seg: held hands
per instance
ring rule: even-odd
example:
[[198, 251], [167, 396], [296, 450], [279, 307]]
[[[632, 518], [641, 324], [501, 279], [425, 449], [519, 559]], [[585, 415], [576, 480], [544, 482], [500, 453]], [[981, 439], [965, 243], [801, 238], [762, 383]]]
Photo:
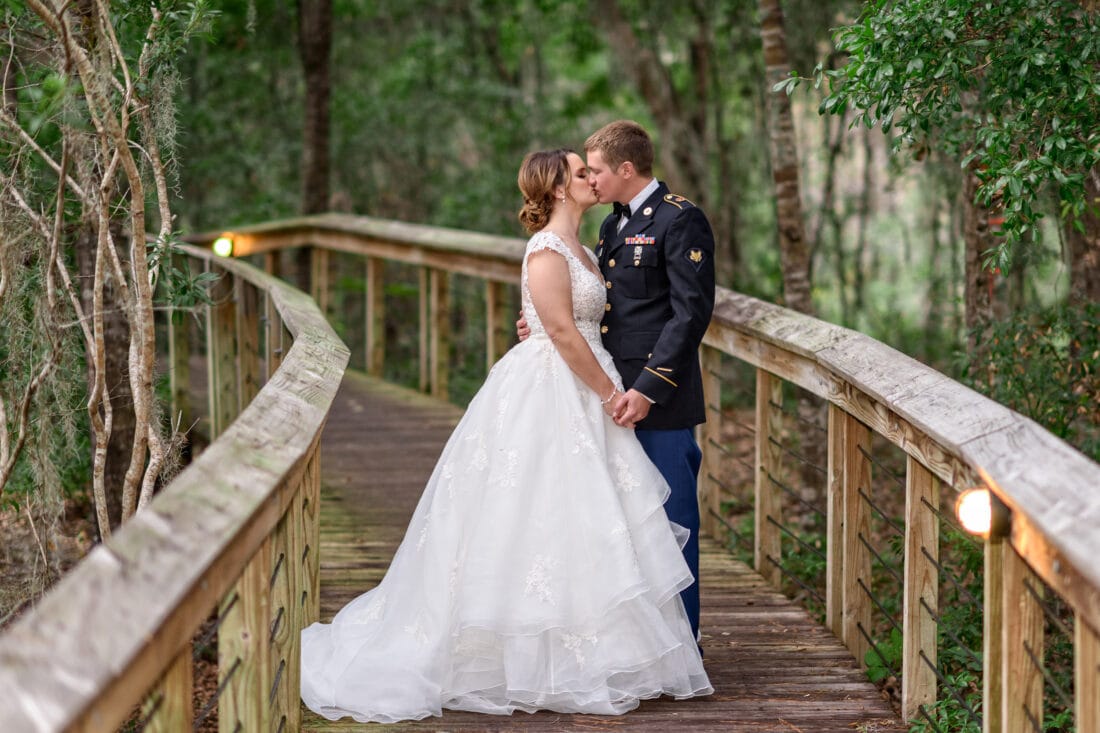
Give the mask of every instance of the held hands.
[[[636, 423], [644, 419], [648, 414], [651, 404], [640, 392], [630, 388], [625, 394], [618, 394], [609, 404], [614, 405], [614, 409], [608, 413], [613, 419], [615, 423], [623, 427], [633, 429]], [[609, 406], [604, 407], [606, 413]]]

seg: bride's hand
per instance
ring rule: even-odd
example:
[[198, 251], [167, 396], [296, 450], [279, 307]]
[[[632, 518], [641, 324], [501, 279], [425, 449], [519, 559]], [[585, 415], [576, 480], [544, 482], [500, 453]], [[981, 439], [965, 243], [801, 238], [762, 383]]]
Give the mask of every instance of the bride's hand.
[[632, 428], [647, 416], [651, 406], [650, 402], [638, 391], [632, 389], [613, 402], [616, 404], [616, 409], [612, 416], [615, 422], [622, 427]]
[[617, 407], [623, 393], [616, 387], [611, 394], [606, 399], [601, 401], [603, 411], [608, 416], [614, 418]]

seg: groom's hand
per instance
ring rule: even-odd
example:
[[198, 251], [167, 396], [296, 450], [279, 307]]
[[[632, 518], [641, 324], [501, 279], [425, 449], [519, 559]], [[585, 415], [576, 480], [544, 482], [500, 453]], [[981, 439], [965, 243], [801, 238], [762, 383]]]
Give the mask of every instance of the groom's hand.
[[636, 423], [644, 419], [648, 414], [651, 404], [647, 398], [636, 390], [630, 389], [618, 400], [614, 414], [614, 420], [618, 425], [629, 428], [634, 428]]
[[519, 318], [516, 323], [517, 336], [519, 341], [523, 341], [530, 336], [531, 331], [528, 325], [522, 309], [519, 312]]

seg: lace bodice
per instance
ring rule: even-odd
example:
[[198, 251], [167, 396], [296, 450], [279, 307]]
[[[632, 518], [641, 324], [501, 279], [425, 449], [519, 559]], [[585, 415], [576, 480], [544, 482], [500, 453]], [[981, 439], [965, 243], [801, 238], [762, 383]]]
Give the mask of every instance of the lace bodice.
[[[568, 264], [571, 278], [573, 312], [574, 320], [580, 332], [593, 348], [603, 350], [599, 327], [605, 311], [606, 297], [606, 286], [602, 278], [593, 273], [569, 248], [555, 233], [542, 230], [533, 235], [528, 242], [522, 266], [521, 281], [521, 295], [523, 311], [533, 336], [545, 335], [545, 330], [532, 304], [528, 281], [527, 262], [532, 253], [546, 249], [562, 254]], [[586, 249], [585, 253], [593, 265], [597, 263], [594, 253]]]

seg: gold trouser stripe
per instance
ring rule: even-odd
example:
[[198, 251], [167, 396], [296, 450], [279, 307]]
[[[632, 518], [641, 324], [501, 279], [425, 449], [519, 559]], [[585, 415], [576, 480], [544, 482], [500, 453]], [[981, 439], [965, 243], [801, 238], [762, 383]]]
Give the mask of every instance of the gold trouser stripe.
[[652, 369], [648, 367], [644, 367], [645, 370], [657, 376], [670, 384], [675, 387], [679, 387], [676, 383], [667, 377]]

